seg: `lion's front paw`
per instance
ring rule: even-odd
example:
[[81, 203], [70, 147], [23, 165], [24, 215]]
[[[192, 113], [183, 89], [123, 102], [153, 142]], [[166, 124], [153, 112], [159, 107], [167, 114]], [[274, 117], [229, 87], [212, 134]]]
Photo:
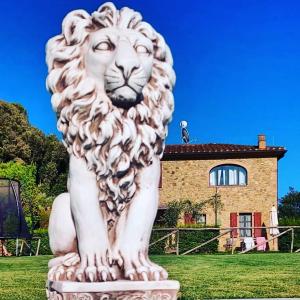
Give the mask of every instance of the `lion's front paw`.
[[125, 277], [131, 280], [138, 280], [149, 281], [147, 280], [153, 281], [164, 280], [168, 278], [168, 274], [165, 269], [153, 263], [149, 260], [148, 256], [144, 250], [135, 250], [127, 248], [119, 251], [121, 257], [123, 262], [124, 274]]
[[67, 254], [63, 256], [57, 257], [49, 261], [49, 267], [50, 269], [48, 273], [48, 279], [53, 281], [66, 280], [71, 281], [75, 280], [75, 273], [76, 265], [79, 265], [80, 261], [80, 257], [79, 257], [78, 253], [73, 252]]
[[81, 262], [75, 273], [76, 279], [79, 281], [88, 281], [92, 282], [99, 281], [116, 280], [116, 276], [114, 270], [108, 265], [111, 264], [111, 256], [109, 250], [103, 251], [88, 251], [81, 251], [80, 255], [81, 259]]

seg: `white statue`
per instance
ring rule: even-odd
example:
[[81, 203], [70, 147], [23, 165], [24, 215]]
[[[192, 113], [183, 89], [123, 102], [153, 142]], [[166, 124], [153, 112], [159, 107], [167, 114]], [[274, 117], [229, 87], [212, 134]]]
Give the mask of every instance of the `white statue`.
[[172, 66], [172, 57], [168, 47], [163, 38], [148, 23], [143, 22], [140, 14], [128, 8], [117, 10], [112, 3], [106, 3], [90, 15], [85, 10], [77, 10], [68, 14], [63, 21], [61, 34], [49, 40], [47, 47], [47, 62], [49, 70], [47, 85], [52, 95], [52, 105], [58, 117], [58, 129], [62, 132], [64, 143], [70, 155], [70, 163], [68, 193], [61, 194], [54, 201], [49, 227], [50, 246], [55, 256], [49, 263], [50, 270], [48, 276], [50, 280], [105, 281], [119, 279], [142, 280], [162, 280], [167, 278], [168, 274], [163, 268], [150, 261], [148, 255], [149, 240], [159, 201], [160, 159], [163, 153], [168, 124], [171, 118], [174, 107], [172, 91], [175, 81], [175, 76]]

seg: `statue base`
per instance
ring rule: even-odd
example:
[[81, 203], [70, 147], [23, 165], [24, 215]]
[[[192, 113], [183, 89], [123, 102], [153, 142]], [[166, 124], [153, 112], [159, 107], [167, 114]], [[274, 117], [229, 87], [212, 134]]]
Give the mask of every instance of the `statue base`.
[[134, 281], [120, 280], [122, 281], [98, 282], [93, 283], [83, 282], [61, 281], [47, 281], [47, 299], [50, 300], [176, 300], [180, 285], [178, 281], [167, 280], [163, 281]]

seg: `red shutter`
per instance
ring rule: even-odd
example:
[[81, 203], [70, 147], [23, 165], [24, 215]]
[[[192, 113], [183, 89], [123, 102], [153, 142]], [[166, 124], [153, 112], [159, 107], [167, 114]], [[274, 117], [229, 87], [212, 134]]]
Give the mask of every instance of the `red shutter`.
[[194, 223], [193, 221], [193, 217], [191, 213], [189, 213], [185, 212], [184, 215], [184, 221], [185, 225], [189, 225]]
[[[237, 224], [238, 216], [236, 212], [232, 213], [230, 213], [230, 227], [237, 227]], [[237, 231], [237, 229], [233, 229], [231, 233], [231, 237], [236, 238], [238, 234]]]
[[[262, 222], [261, 221], [261, 212], [254, 212], [254, 227], [261, 227]], [[254, 231], [254, 237], [260, 237], [262, 236], [262, 232], [261, 228], [255, 228]]]
[[160, 162], [160, 173], [159, 186], [157, 187], [162, 188], [162, 162]]

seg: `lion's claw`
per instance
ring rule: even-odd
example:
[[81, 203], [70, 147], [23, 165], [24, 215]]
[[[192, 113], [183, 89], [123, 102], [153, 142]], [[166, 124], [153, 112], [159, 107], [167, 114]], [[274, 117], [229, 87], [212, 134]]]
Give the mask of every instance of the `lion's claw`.
[[78, 268], [75, 273], [75, 275], [76, 279], [80, 282], [84, 281], [85, 277], [84, 276], [84, 272], [83, 268]]
[[85, 270], [85, 274], [87, 279], [88, 278], [90, 282], [94, 282], [96, 280], [97, 276], [97, 270], [95, 266], [88, 266]]
[[[139, 280], [148, 281], [150, 280], [155, 281], [164, 280], [168, 278], [168, 273], [161, 267], [155, 264], [150, 261], [147, 255], [145, 255], [144, 251], [136, 251], [125, 249], [127, 250], [120, 251], [121, 256], [124, 262], [123, 267], [124, 265], [124, 274], [125, 278], [132, 280]], [[138, 253], [135, 255], [131, 255], [128, 253]]]

